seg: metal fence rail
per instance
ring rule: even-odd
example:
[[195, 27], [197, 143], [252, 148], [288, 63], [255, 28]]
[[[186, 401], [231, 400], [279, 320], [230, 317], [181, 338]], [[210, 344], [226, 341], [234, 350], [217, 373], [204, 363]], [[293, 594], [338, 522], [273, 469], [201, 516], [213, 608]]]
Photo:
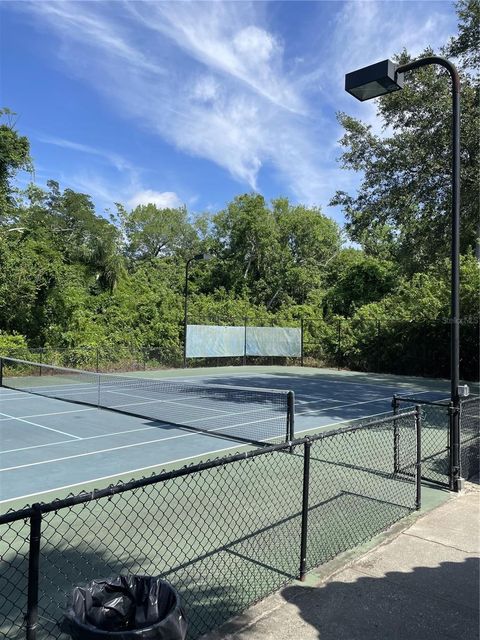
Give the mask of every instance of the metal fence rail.
[[[71, 588], [97, 577], [129, 573], [160, 575], [176, 586], [185, 605], [190, 625], [189, 638], [193, 639], [214, 628], [296, 577], [303, 578], [307, 570], [374, 536], [420, 506], [420, 413], [418, 409], [374, 421], [359, 421], [343, 429], [222, 458], [46, 503], [42, 503], [0, 515], [0, 636], [18, 640], [67, 639], [60, 625]], [[394, 434], [399, 434], [401, 468], [394, 468]]]

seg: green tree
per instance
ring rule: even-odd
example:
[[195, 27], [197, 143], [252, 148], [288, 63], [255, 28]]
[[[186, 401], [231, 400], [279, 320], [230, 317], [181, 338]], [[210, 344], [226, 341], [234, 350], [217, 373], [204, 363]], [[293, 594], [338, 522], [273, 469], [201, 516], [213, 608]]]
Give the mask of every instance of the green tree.
[[15, 223], [14, 208], [14, 198], [15, 190], [12, 184], [12, 180], [19, 170], [32, 171], [32, 162], [30, 156], [30, 147], [28, 139], [24, 136], [19, 135], [15, 128], [15, 123], [14, 119], [15, 113], [4, 107], [0, 112], [0, 226], [4, 226], [11, 223]]
[[125, 237], [127, 255], [135, 259], [151, 259], [176, 255], [183, 255], [194, 252], [199, 243], [199, 239], [196, 230], [189, 220], [187, 211], [185, 207], [173, 208], [159, 208], [155, 204], [139, 205], [129, 213], [122, 205], [117, 204], [117, 215], [120, 225]]
[[270, 208], [260, 194], [245, 194], [235, 198], [225, 209], [213, 217], [213, 236], [215, 251], [219, 258], [212, 283], [216, 287], [223, 286], [241, 296], [249, 294], [254, 304], [263, 305], [272, 310], [278, 310], [284, 305], [303, 304], [311, 290], [321, 286], [323, 274], [326, 266], [340, 248], [340, 233], [337, 225], [321, 213], [320, 209], [290, 204], [286, 197], [273, 200]]
[[212, 283], [214, 287], [223, 286], [239, 295], [249, 290], [254, 303], [264, 303], [268, 306], [277, 301], [281, 286], [279, 280], [279, 268], [280, 244], [279, 231], [274, 218], [263, 197], [258, 194], [244, 194], [235, 198], [224, 210], [213, 216], [213, 227], [212, 231], [214, 252], [218, 257]]
[[367, 255], [361, 251], [352, 249], [343, 249], [331, 263], [328, 288], [324, 300], [324, 309], [327, 315], [351, 316], [355, 311], [364, 305], [381, 300], [395, 289], [398, 282], [398, 268], [393, 262]]

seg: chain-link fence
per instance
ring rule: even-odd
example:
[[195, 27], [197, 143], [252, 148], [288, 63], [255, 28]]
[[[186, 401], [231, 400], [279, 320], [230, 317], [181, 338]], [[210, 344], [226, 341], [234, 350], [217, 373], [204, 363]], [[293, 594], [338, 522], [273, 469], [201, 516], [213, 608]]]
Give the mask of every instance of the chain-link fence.
[[[358, 318], [354, 317], [333, 319], [307, 318], [303, 321], [303, 359], [305, 364], [311, 366], [326, 365], [358, 371], [429, 377], [448, 377], [450, 372], [450, 320], [407, 320]], [[479, 326], [478, 321], [464, 320], [461, 325], [460, 364], [460, 375], [464, 380], [478, 381], [479, 363]]]
[[[128, 573], [159, 575], [171, 582], [180, 593], [189, 618], [189, 638], [193, 639], [216, 627], [294, 578], [303, 577], [307, 570], [368, 539], [420, 506], [420, 415], [418, 409], [370, 422], [359, 422], [344, 429], [207, 462], [51, 502], [0, 515], [0, 634], [12, 640], [67, 639], [60, 625], [71, 588], [96, 578]], [[400, 433], [402, 468], [395, 468], [394, 443]]]
[[460, 475], [465, 478], [470, 478], [476, 475], [480, 472], [480, 396], [462, 401], [460, 409]]
[[[448, 400], [436, 401], [429, 401], [419, 398], [403, 396], [393, 396], [392, 406], [395, 415], [404, 407], [410, 408], [414, 405], [420, 406], [422, 415], [422, 479], [444, 486], [451, 486], [453, 461], [451, 455], [453, 406]], [[476, 396], [471, 398], [461, 399], [459, 413], [460, 443], [460, 463], [459, 476], [467, 480], [480, 472], [479, 458], [480, 454], [480, 397]]]
[[[188, 358], [188, 367], [236, 366], [247, 365], [273, 365], [286, 366], [295, 365], [335, 367], [358, 371], [429, 377], [448, 377], [450, 370], [450, 322], [439, 320], [412, 321], [406, 320], [355, 318], [280, 318], [272, 316], [250, 318], [204, 317], [191, 314], [191, 323], [246, 327], [251, 326], [298, 328], [301, 333], [301, 353], [300, 357], [277, 356], [212, 357]], [[160, 346], [117, 344], [80, 345], [65, 348], [50, 346], [36, 348], [18, 347], [5, 350], [2, 355], [101, 372], [152, 370], [183, 367], [183, 325], [176, 339], [170, 339]], [[479, 364], [479, 323], [465, 320], [461, 325], [460, 364], [460, 378], [472, 381], [478, 380]]]

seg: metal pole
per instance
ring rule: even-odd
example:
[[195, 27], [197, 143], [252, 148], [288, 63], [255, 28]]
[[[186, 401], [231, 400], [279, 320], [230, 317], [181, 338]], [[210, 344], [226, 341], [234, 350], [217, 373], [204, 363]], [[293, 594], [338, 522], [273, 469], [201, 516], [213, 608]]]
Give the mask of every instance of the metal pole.
[[183, 343], [183, 368], [186, 368], [186, 364], [187, 356], [186, 357], [187, 349], [187, 334], [188, 312], [188, 287], [189, 267], [192, 259], [188, 259], [186, 263], [185, 274], [184, 297], [184, 320]]
[[305, 366], [304, 365], [304, 319], [302, 315], [301, 322], [301, 367]]
[[376, 323], [376, 350], [375, 348], [376, 354], [375, 353], [376, 358], [376, 372], [378, 373], [380, 370], [380, 322], [377, 318]]
[[421, 408], [418, 404], [415, 407], [415, 417], [416, 439], [416, 509], [420, 511], [421, 505], [421, 486], [422, 470], [421, 466], [422, 461], [421, 436]]
[[451, 491], [459, 491], [461, 487], [460, 468], [460, 453], [459, 430], [459, 421], [460, 407], [456, 406], [454, 402], [450, 402], [448, 410], [449, 414], [449, 434], [450, 452], [449, 487]]
[[340, 361], [341, 341], [341, 321], [339, 318], [337, 321], [338, 325], [337, 330], [337, 351], [338, 355], [337, 360], [337, 369], [340, 369]]
[[287, 395], [287, 414], [288, 418], [287, 431], [287, 441], [293, 441], [295, 436], [295, 429], [294, 425], [295, 415], [295, 397], [293, 391], [289, 391]]
[[[399, 432], [397, 421], [394, 417], [393, 424], [393, 438], [394, 460], [394, 474], [398, 474], [400, 469], [399, 454], [399, 447], [400, 443]], [[399, 400], [396, 394], [392, 398], [392, 407], [394, 416], [398, 415], [399, 409]]]
[[452, 169], [452, 258], [451, 315], [452, 319], [451, 336], [451, 395], [455, 409], [453, 417], [454, 447], [453, 466], [454, 490], [459, 491], [461, 482], [460, 473], [460, 399], [458, 394], [459, 382], [460, 350], [460, 310], [459, 306], [460, 270], [460, 85], [457, 73], [452, 79], [452, 96], [453, 100], [452, 125], [452, 144], [453, 148]]
[[243, 366], [246, 366], [247, 360], [247, 327], [248, 319], [246, 316], [244, 319], [244, 339], [243, 360]]
[[28, 562], [28, 587], [27, 602], [26, 625], [26, 640], [36, 640], [37, 634], [38, 616], [39, 568], [42, 514], [38, 505], [32, 505], [35, 510], [30, 519], [29, 559]]
[[308, 439], [304, 445], [304, 458], [303, 481], [302, 508], [301, 533], [300, 565], [299, 576], [300, 581], [305, 581], [306, 572], [307, 558], [308, 520], [309, 498], [310, 461], [311, 443]]
[[452, 202], [451, 225], [452, 232], [451, 243], [451, 346], [450, 368], [451, 378], [451, 400], [454, 410], [451, 415], [452, 446], [451, 453], [451, 490], [458, 491], [461, 484], [460, 473], [460, 436], [459, 413], [460, 401], [458, 393], [459, 381], [459, 346], [460, 342], [459, 325], [460, 307], [459, 303], [460, 241], [460, 81], [458, 73], [454, 65], [444, 58], [437, 56], [429, 56], [397, 67], [397, 73], [402, 73], [431, 64], [437, 64], [443, 66], [450, 74], [452, 85]]

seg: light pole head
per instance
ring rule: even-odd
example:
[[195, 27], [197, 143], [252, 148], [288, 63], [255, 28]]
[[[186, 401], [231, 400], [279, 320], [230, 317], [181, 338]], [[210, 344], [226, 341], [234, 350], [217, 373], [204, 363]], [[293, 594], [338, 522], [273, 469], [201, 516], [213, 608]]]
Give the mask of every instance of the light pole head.
[[345, 75], [345, 90], [359, 100], [363, 101], [375, 98], [402, 89], [404, 84], [403, 73], [397, 73], [397, 65], [388, 59], [374, 64], [352, 72]]

